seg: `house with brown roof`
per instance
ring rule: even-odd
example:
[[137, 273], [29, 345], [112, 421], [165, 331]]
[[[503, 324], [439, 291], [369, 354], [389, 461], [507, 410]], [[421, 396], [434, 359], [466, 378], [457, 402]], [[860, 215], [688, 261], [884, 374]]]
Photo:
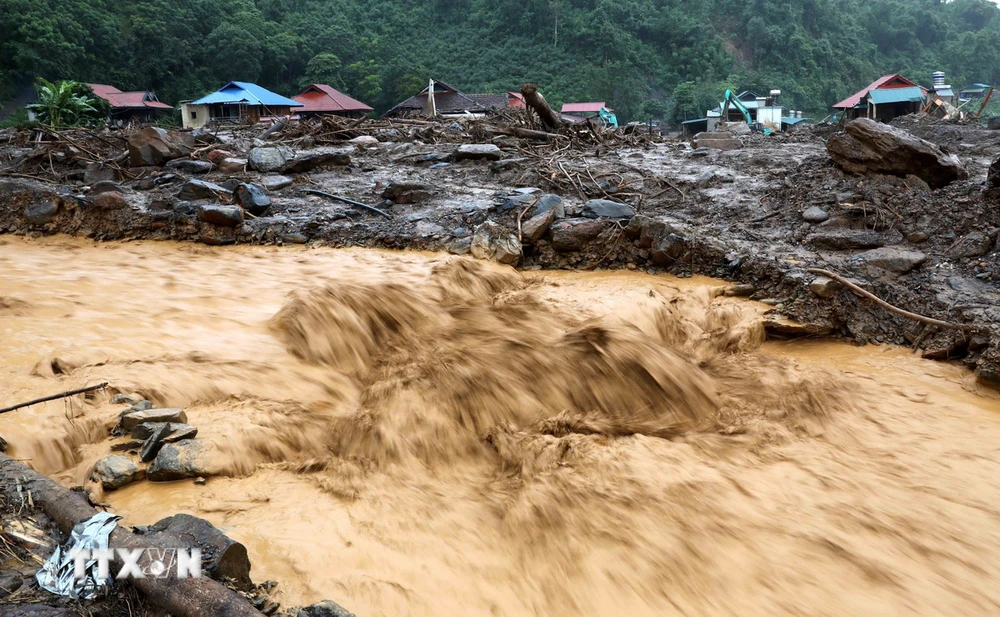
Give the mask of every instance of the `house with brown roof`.
[[328, 114], [349, 117], [361, 117], [370, 112], [374, 111], [373, 108], [325, 84], [311, 84], [298, 95], [291, 98], [303, 105], [295, 111], [302, 117]]
[[429, 85], [419, 93], [398, 104], [385, 113], [383, 117], [397, 117], [409, 115], [421, 115], [429, 117], [441, 116], [445, 117], [456, 116], [480, 116], [492, 111], [518, 106], [517, 101], [523, 108], [523, 101], [511, 92], [503, 94], [467, 94], [443, 82], [430, 80]]
[[897, 116], [919, 112], [923, 106], [927, 95], [927, 90], [898, 74], [889, 74], [881, 77], [856, 93], [832, 106], [846, 120], [865, 117], [885, 122], [889, 122]]
[[125, 122], [135, 121], [140, 122], [152, 122], [155, 118], [157, 112], [172, 111], [172, 106], [159, 102], [155, 94], [148, 91], [136, 91], [124, 92], [112, 86], [103, 84], [86, 84], [91, 87], [96, 96], [107, 101], [111, 108], [111, 120]]

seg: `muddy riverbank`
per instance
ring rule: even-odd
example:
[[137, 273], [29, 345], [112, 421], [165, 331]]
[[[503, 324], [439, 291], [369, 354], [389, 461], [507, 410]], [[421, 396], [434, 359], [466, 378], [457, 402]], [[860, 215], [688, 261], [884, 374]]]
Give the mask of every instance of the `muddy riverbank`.
[[[255, 580], [277, 579], [285, 607], [331, 597], [359, 615], [580, 615], [602, 610], [644, 615], [905, 612], [915, 614], [988, 614], [1000, 609], [991, 577], [1000, 562], [1000, 399], [959, 365], [926, 361], [904, 349], [820, 341], [764, 342], [764, 304], [725, 296], [724, 281], [629, 272], [526, 272], [459, 256], [319, 247], [218, 247], [172, 242], [95, 242], [67, 237], [0, 239], [0, 309], [2, 405], [102, 380], [110, 382], [107, 392], [39, 405], [0, 416], [0, 430], [13, 454], [67, 485], [87, 485], [131, 525], [147, 524], [178, 511], [202, 516], [248, 547]], [[217, 457], [203, 471], [206, 482], [141, 480], [103, 492], [90, 481], [91, 466], [127, 438], [109, 434], [124, 406], [110, 399], [124, 392], [179, 410]]]

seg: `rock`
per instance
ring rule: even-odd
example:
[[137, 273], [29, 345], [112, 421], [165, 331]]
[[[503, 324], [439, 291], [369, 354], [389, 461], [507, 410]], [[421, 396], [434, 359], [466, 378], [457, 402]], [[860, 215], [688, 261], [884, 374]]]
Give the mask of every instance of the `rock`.
[[113, 181], [103, 180], [93, 184], [88, 193], [91, 198], [99, 194], [107, 192], [116, 192], [120, 193], [124, 191], [121, 186]]
[[199, 218], [208, 223], [225, 227], [235, 227], [244, 221], [242, 210], [239, 206], [219, 205], [203, 205], [198, 209]]
[[186, 182], [181, 188], [177, 196], [181, 200], [187, 201], [204, 200], [214, 200], [218, 199], [220, 195], [232, 192], [219, 185], [206, 181], [193, 179]]
[[148, 400], [140, 400], [124, 412], [125, 413], [148, 410], [153, 408], [152, 402]]
[[625, 219], [630, 219], [635, 215], [635, 211], [632, 206], [608, 200], [596, 199], [585, 203], [582, 210], [582, 216], [589, 218], [604, 218], [620, 220]]
[[294, 179], [286, 176], [269, 176], [264, 178], [260, 181], [261, 185], [268, 191], [276, 191], [290, 186], [294, 181]]
[[652, 246], [651, 255], [651, 259], [654, 264], [660, 266], [668, 266], [674, 263], [683, 254], [685, 246], [685, 241], [683, 237], [677, 234], [671, 233], [660, 239]]
[[354, 617], [356, 616], [343, 607], [329, 600], [325, 600], [315, 604], [302, 608], [297, 612], [296, 617]]
[[382, 193], [383, 199], [388, 199], [396, 203], [415, 203], [430, 198], [437, 191], [434, 187], [428, 184], [405, 182], [392, 182]]
[[457, 255], [464, 255], [469, 254], [471, 250], [472, 238], [470, 237], [466, 237], [464, 238], [458, 238], [450, 243], [447, 249], [449, 253]]
[[168, 481], [214, 475], [214, 469], [210, 461], [210, 449], [203, 441], [192, 439], [186, 439], [173, 444], [165, 444], [158, 453], [147, 471], [147, 478], [151, 481]]
[[454, 156], [456, 161], [469, 160], [478, 160], [499, 161], [502, 157], [502, 153], [499, 147], [494, 144], [463, 144], [455, 151]]
[[710, 152], [709, 148], [705, 147], [694, 148], [691, 152], [689, 156], [694, 158], [703, 157], [707, 157]]
[[818, 296], [822, 298], [830, 298], [836, 295], [843, 286], [840, 282], [825, 276], [819, 276], [809, 283], [809, 289]]
[[269, 172], [278, 171], [284, 168], [289, 160], [293, 158], [293, 153], [287, 147], [255, 147], [250, 150], [248, 156], [248, 164], [252, 169], [263, 172]]
[[859, 262], [865, 265], [874, 266], [893, 272], [901, 274], [911, 271], [926, 261], [927, 257], [924, 253], [906, 250], [898, 247], [884, 247], [867, 251], [851, 258], [851, 261]]
[[131, 167], [154, 166], [161, 166], [171, 160], [187, 156], [193, 150], [193, 139], [189, 139], [177, 132], [169, 132], [163, 129], [155, 127], [147, 127], [131, 135], [128, 139], [127, 145]]
[[158, 429], [153, 432], [144, 442], [140, 450], [140, 460], [143, 462], [149, 462], [154, 459], [162, 447], [164, 438], [170, 433], [170, 423], [161, 423]]
[[348, 143], [354, 144], [360, 146], [378, 146], [380, 143], [376, 137], [368, 135], [362, 135], [349, 140]]
[[693, 141], [693, 146], [697, 151], [703, 148], [721, 150], [732, 150], [742, 148], [742, 142], [728, 133], [724, 132], [703, 132], [696, 135]]
[[957, 259], [982, 256], [987, 254], [991, 251], [993, 243], [990, 237], [985, 233], [978, 231], [973, 231], [952, 244], [947, 251], [948, 256]]
[[248, 160], [246, 159], [232, 157], [234, 158], [224, 158], [217, 163], [220, 173], [232, 174], [244, 172], [248, 164]]
[[86, 168], [84, 174], [84, 182], [91, 185], [101, 181], [117, 181], [117, 172], [113, 169], [103, 167], [100, 163], [94, 163], [89, 163]]
[[216, 149], [209, 152], [205, 157], [206, 160], [220, 167], [221, 162], [226, 159], [235, 157], [235, 154], [229, 151], [221, 149]]
[[728, 297], [748, 297], [754, 294], [757, 290], [755, 285], [751, 284], [735, 284], [725, 288], [724, 295]]
[[120, 425], [122, 429], [128, 432], [133, 430], [137, 425], [147, 422], [167, 422], [186, 423], [187, 419], [186, 415], [183, 410], [176, 408], [160, 408], [138, 411], [127, 411], [122, 414], [120, 421]]
[[303, 234], [299, 233], [283, 234], [280, 239], [287, 244], [304, 244], [308, 242], [308, 237]]
[[110, 400], [111, 404], [124, 404], [133, 405], [140, 402], [142, 399], [138, 395], [132, 394], [128, 394], [120, 393], [113, 396]]
[[817, 232], [807, 237], [806, 242], [814, 248], [832, 250], [861, 249], [876, 248], [882, 246], [884, 242], [880, 234], [871, 231], [846, 229], [834, 229]]
[[520, 259], [522, 255], [521, 245], [516, 235], [508, 235], [498, 239], [495, 244], [495, 253], [494, 257], [497, 262], [508, 265], [515, 265]]
[[527, 243], [534, 243], [541, 239], [545, 235], [556, 218], [556, 213], [554, 209], [549, 209], [533, 217], [522, 224], [522, 242]]
[[916, 244], [922, 243], [927, 241], [929, 237], [927, 233], [918, 231], [906, 234], [905, 238], [909, 242]]
[[105, 490], [113, 490], [142, 479], [142, 473], [138, 466], [129, 458], [119, 455], [112, 455], [100, 459], [96, 462], [91, 478], [99, 482]]
[[517, 194], [505, 200], [497, 209], [498, 212], [506, 212], [512, 210], [517, 210], [518, 212], [527, 206], [536, 203], [536, 198], [530, 195], [521, 194]]
[[770, 335], [782, 338], [813, 336], [823, 336], [828, 334], [832, 331], [832, 327], [826, 324], [812, 323], [801, 323], [791, 320], [784, 316], [775, 314], [765, 316], [763, 323], [765, 332]]
[[53, 202], [49, 201], [27, 206], [23, 210], [24, 216], [29, 223], [36, 225], [43, 225], [49, 222], [55, 217], [59, 210], [59, 206], [58, 202]]
[[802, 213], [802, 217], [806, 222], [814, 224], [822, 223], [830, 218], [828, 212], [817, 206], [813, 206], [808, 208]]
[[216, 580], [227, 579], [234, 581], [237, 588], [244, 591], [250, 590], [253, 585], [250, 577], [251, 565], [246, 547], [230, 538], [208, 521], [188, 514], [177, 514], [158, 521], [149, 527], [147, 533], [153, 535], [162, 533], [191, 540], [193, 545], [201, 548], [203, 573]]
[[550, 228], [553, 250], [565, 252], [582, 250], [588, 243], [599, 235], [610, 223], [605, 220], [596, 220], [584, 218], [572, 218], [555, 222]]
[[131, 430], [130, 437], [133, 439], [146, 440], [163, 426], [168, 425], [169, 430], [163, 441], [170, 442], [178, 441], [183, 438], [192, 438], [191, 430], [197, 433], [197, 429], [191, 425], [180, 423], [152, 422], [143, 422]]
[[115, 191], [101, 192], [92, 199], [95, 207], [102, 210], [116, 210], [126, 208], [128, 205], [123, 194]]
[[199, 161], [187, 159], [176, 159], [167, 163], [167, 167], [184, 171], [195, 174], [201, 174], [210, 172], [215, 166], [210, 161]]
[[495, 254], [495, 247], [493, 243], [493, 238], [495, 233], [498, 229], [497, 225], [491, 221], [486, 222], [477, 227], [471, 239], [470, 252], [473, 257], [477, 259], [492, 259]]
[[559, 195], [551, 194], [543, 194], [538, 199], [532, 209], [528, 212], [528, 216], [533, 218], [549, 210], [554, 210], [555, 214], [555, 219], [562, 219], [566, 217], [565, 207], [563, 199]]
[[9, 444], [8, 443], [3, 437], [0, 437], [0, 453], [6, 453], [8, 449]]
[[861, 174], [883, 173], [903, 177], [911, 174], [923, 179], [932, 189], [940, 188], [954, 181], [967, 179], [968, 175], [958, 158], [954, 155], [945, 154], [938, 146], [914, 136], [900, 129], [865, 118], [860, 118], [847, 124], [845, 133], [831, 136], [827, 142], [828, 152], [836, 164], [847, 172]]
[[270, 206], [272, 202], [262, 188], [254, 184], [242, 183], [236, 189], [234, 193], [237, 201], [243, 209], [256, 216], [263, 215]]
[[340, 153], [317, 153], [294, 158], [288, 161], [282, 169], [282, 173], [305, 173], [314, 169], [322, 167], [335, 166], [345, 166], [350, 165], [351, 159], [348, 154]]

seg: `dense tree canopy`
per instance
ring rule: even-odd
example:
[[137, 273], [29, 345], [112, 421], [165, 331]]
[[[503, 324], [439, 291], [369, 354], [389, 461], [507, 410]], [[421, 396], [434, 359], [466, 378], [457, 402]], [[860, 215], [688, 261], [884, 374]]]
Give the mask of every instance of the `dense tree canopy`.
[[539, 84], [549, 101], [606, 100], [624, 121], [655, 112], [674, 120], [698, 116], [717, 103], [726, 88], [784, 91], [786, 106], [824, 114], [830, 105], [884, 73], [898, 72], [925, 84], [934, 70], [946, 70], [950, 84], [960, 87], [970, 82], [1000, 83], [1000, 10], [988, 0], [567, 0], [85, 0], [0, 0], [0, 98], [37, 77], [108, 83], [123, 89], [151, 89], [169, 103], [198, 97], [231, 80], [252, 81], [289, 96], [310, 80], [324, 80], [382, 111], [408, 96], [433, 77], [471, 92], [504, 92], [529, 81]]

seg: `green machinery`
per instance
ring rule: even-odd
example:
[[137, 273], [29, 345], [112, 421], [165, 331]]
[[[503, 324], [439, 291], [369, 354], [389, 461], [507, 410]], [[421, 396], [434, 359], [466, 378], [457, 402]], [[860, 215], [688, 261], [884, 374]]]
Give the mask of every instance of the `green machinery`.
[[772, 129], [763, 127], [760, 123], [753, 122], [749, 112], [732, 90], [726, 90], [725, 97], [721, 117], [723, 122], [726, 122], [730, 105], [740, 111], [752, 132], [760, 132], [766, 135], [771, 135]]
[[599, 116], [603, 126], [607, 127], [618, 128], [618, 122], [615, 114], [604, 106], [599, 111]]

